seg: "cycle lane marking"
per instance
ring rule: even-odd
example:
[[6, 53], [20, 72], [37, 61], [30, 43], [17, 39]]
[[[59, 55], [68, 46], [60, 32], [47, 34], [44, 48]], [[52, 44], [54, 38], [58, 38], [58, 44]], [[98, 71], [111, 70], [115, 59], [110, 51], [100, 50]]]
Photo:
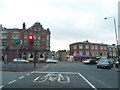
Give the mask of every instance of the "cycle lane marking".
[[[9, 82], [5, 85], [0, 86], [0, 90], [1, 89], [6, 86], [6, 85], [11, 84], [15, 82], [19, 79], [23, 79], [24, 77], [29, 75], [33, 73], [31, 72], [29, 72], [29, 73], [25, 75], [20, 77], [15, 80]], [[40, 71], [42, 71], [46, 69], [46, 68], [47, 67], [48, 69], [48, 64], [47, 66], [43, 66], [44, 67], [46, 67], [44, 68], [40, 68]], [[35, 72], [37, 71], [32, 71]], [[20, 73], [22, 73], [21, 71]], [[12, 72], [11, 71], [11, 73], [12, 73]], [[23, 71], [23, 73], [24, 73], [24, 72]]]
[[[34, 79], [33, 82], [38, 82], [38, 83], [45, 82], [46, 80], [52, 81], [53, 82], [53, 81], [58, 81], [59, 83], [69, 83], [70, 82], [70, 78], [68, 76], [63, 76], [62, 74], [59, 73], [53, 73], [53, 72], [52, 73], [47, 73], [45, 76], [42, 77], [41, 76], [39, 76]], [[40, 77], [41, 77], [41, 78]], [[39, 79], [39, 80], [38, 79]], [[37, 80], [38, 80], [38, 81]]]

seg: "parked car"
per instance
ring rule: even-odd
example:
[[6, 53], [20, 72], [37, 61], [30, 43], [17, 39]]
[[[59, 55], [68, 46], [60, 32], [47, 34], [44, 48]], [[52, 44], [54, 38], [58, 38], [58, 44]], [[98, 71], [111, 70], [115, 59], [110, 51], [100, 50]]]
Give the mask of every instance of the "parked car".
[[100, 59], [97, 64], [97, 68], [107, 68], [111, 69], [113, 67], [113, 63], [108, 59]]
[[59, 61], [54, 59], [49, 58], [45, 61], [48, 63], [57, 63]]
[[24, 63], [29, 62], [29, 61], [22, 58], [15, 58], [14, 57], [13, 62], [17, 63], [15, 62], [19, 62]]
[[89, 64], [96, 64], [96, 60], [94, 59], [87, 59], [81, 62], [84, 62], [82, 63]]

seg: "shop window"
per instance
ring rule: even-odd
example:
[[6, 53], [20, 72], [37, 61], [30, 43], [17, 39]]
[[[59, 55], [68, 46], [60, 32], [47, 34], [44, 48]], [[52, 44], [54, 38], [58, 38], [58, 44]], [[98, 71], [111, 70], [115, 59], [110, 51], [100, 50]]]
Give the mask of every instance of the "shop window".
[[43, 58], [43, 54], [40, 54], [40, 58]]
[[32, 55], [31, 53], [30, 58], [33, 58], [33, 54]]

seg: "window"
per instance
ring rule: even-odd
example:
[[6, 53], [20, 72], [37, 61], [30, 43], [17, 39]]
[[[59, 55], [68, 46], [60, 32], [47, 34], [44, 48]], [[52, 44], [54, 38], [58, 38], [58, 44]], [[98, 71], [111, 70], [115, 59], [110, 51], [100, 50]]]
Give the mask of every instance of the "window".
[[100, 49], [103, 50], [103, 46], [101, 46]]
[[86, 51], [86, 55], [89, 55], [89, 51]]
[[32, 55], [31, 53], [30, 58], [33, 58], [33, 54]]
[[78, 48], [76, 47], [78, 46], [74, 45], [74, 49]]
[[7, 39], [7, 33], [2, 33], [1, 38], [2, 39]]
[[98, 46], [95, 46], [96, 51], [98, 48]]
[[37, 29], [38, 28], [34, 27], [34, 31], [37, 31]]
[[111, 51], [111, 48], [108, 49]]
[[100, 56], [103, 56], [103, 52], [102, 53], [101, 51]]
[[98, 52], [96, 50], [95, 54], [96, 52], [96, 56], [98, 56]]
[[49, 35], [47, 35], [47, 40], [49, 40]]
[[105, 45], [104, 48], [105, 51], [107, 49]]
[[40, 41], [40, 34], [38, 34], [38, 38]]
[[80, 53], [78, 54], [83, 55], [83, 52], [81, 51], [78, 52]]
[[46, 47], [46, 50], [49, 50], [49, 47]]
[[13, 39], [18, 39], [18, 34], [17, 33], [13, 33]]
[[41, 30], [40, 26], [39, 28], [39, 32]]
[[36, 39], [36, 32], [34, 35], [34, 39]]
[[105, 56], [107, 56], [107, 52], [105, 52]]
[[24, 39], [27, 39], [27, 34], [24, 34]]
[[113, 51], [115, 51], [115, 48], [113, 48]]
[[43, 54], [40, 54], [40, 58], [43, 58]]
[[82, 49], [83, 48], [82, 45], [79, 45], [79, 49]]
[[95, 46], [91, 45], [91, 49], [94, 49], [94, 47]]
[[27, 41], [25, 39], [24, 41], [24, 45], [27, 45]]
[[89, 49], [89, 45], [86, 45], [86, 49]]
[[94, 51], [92, 51], [92, 56], [94, 56]]

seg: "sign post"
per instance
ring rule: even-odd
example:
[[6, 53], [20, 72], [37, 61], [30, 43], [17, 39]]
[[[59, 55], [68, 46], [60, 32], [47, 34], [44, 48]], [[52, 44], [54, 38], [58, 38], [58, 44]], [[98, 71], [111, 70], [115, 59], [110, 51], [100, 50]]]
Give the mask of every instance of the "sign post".
[[[14, 40], [14, 43], [17, 47], [17, 61], [18, 63], [18, 51], [19, 53], [18, 49], [21, 44], [22, 44], [22, 40]], [[16, 69], [17, 67], [17, 63], [16, 64]]]

